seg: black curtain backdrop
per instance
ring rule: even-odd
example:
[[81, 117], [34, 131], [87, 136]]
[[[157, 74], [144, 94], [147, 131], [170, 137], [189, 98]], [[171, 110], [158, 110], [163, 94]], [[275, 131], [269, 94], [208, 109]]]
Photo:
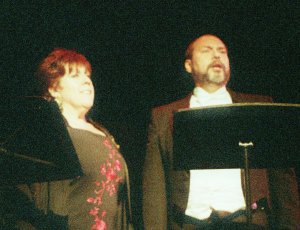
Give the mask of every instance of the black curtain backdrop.
[[108, 128], [120, 144], [124, 155], [128, 163], [131, 179], [134, 219], [138, 229], [142, 227], [141, 212], [141, 176], [147, 138], [147, 128], [151, 108], [182, 98], [193, 88], [193, 82], [183, 69], [183, 54], [188, 43], [201, 34], [210, 33], [218, 35], [228, 45], [232, 71], [230, 87], [237, 91], [270, 95], [278, 102], [300, 103], [299, 87], [300, 83], [299, 47], [300, 33], [300, 1], [123, 1], [83, 1], [77, 0], [67, 3], [50, 3], [50, 1], [16, 1], [2, 0], [0, 4], [0, 72], [0, 88], [1, 98], [16, 96], [35, 95], [38, 91], [33, 75], [38, 64], [53, 48], [60, 47], [75, 49], [85, 55], [91, 62], [93, 69], [92, 75], [96, 90], [95, 106], [91, 112], [91, 117]]

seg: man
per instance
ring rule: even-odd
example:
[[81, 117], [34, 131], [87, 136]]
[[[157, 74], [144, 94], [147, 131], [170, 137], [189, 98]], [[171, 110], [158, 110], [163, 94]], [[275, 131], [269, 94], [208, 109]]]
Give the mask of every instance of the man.
[[[172, 129], [173, 113], [179, 109], [213, 105], [252, 102], [272, 102], [271, 97], [236, 93], [226, 88], [230, 75], [230, 67], [227, 48], [221, 39], [213, 35], [206, 34], [192, 41], [186, 50], [185, 65], [185, 70], [193, 76], [195, 87], [193, 93], [185, 98], [167, 105], [156, 108], [152, 111], [152, 119], [149, 127], [147, 151], [145, 159], [143, 177], [143, 217], [145, 229], [163, 230], [168, 229], [205, 229], [218, 223], [223, 223], [225, 229], [234, 229], [245, 221], [245, 215], [239, 215], [246, 207], [244, 195], [243, 169], [226, 169], [179, 171], [173, 171], [173, 150]], [[290, 169], [274, 170], [250, 169], [251, 191], [251, 203], [253, 207], [263, 202], [265, 206], [263, 212], [259, 210], [253, 214], [253, 226], [265, 228], [270, 212], [268, 205], [272, 203], [273, 216], [276, 222], [273, 226], [283, 229], [296, 229], [298, 214], [298, 203], [296, 179], [294, 172]]]

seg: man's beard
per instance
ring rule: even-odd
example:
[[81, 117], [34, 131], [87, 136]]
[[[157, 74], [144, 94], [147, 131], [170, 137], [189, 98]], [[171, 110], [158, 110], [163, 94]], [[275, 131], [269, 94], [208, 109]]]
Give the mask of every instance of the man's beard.
[[225, 68], [222, 68], [222, 71], [214, 72], [216, 71], [209, 71], [209, 68], [205, 74], [203, 74], [199, 75], [198, 79], [202, 82], [205, 83], [209, 83], [222, 86], [223, 85], [227, 85], [225, 84], [229, 81], [230, 75], [230, 70], [226, 71]]

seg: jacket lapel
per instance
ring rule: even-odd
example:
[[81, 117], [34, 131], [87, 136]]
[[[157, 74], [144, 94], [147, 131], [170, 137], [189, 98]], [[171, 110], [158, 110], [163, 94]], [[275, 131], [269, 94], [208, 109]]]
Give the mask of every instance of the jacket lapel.
[[192, 95], [193, 94], [189, 94], [188, 96], [176, 102], [172, 108], [172, 111], [170, 115], [170, 124], [171, 134], [173, 131], [173, 123], [174, 113], [181, 109], [185, 109], [189, 108], [189, 105], [190, 99]]

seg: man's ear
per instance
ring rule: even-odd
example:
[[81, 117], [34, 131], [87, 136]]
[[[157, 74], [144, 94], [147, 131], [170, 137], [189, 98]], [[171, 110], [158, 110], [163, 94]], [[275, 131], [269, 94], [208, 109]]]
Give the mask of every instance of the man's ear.
[[191, 73], [192, 71], [191, 60], [190, 59], [186, 59], [184, 63], [185, 69], [188, 73]]

